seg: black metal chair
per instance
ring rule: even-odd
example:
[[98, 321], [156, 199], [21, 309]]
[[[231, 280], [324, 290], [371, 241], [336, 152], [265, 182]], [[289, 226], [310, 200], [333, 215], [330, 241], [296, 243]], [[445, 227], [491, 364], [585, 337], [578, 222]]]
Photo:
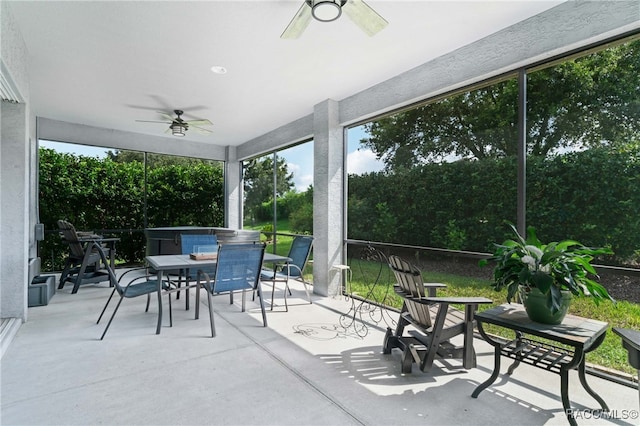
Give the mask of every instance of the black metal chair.
[[[120, 298], [100, 339], [103, 340], [124, 298], [134, 298], [140, 296], [147, 295], [147, 300], [145, 312], [148, 312], [150, 303], [150, 295], [155, 292], [158, 296], [158, 302], [161, 303], [161, 295], [158, 291], [158, 282], [157, 275], [148, 273], [148, 268], [135, 268], [125, 272], [118, 280], [111, 268], [107, 263], [107, 268], [113, 289], [97, 321], [99, 323], [105, 312], [113, 296], [117, 292]], [[122, 286], [120, 283], [128, 274], [137, 272], [144, 271], [143, 275], [133, 278], [126, 286]], [[101, 258], [104, 262], [106, 256], [102, 248], [97, 243], [93, 243]], [[170, 288], [171, 282], [162, 280], [162, 288], [166, 289]], [[162, 319], [162, 314], [159, 310], [159, 324]], [[169, 296], [170, 317], [171, 315], [171, 301]]]

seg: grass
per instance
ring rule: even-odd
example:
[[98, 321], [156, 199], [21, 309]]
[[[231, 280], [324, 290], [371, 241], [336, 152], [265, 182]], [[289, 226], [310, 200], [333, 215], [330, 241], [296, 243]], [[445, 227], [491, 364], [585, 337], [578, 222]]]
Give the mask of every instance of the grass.
[[[609, 326], [605, 339], [600, 347], [587, 355], [587, 362], [610, 369], [616, 370], [635, 376], [638, 372], [628, 364], [628, 353], [622, 346], [621, 339], [610, 328], [619, 327], [634, 329], [640, 329], [640, 305], [624, 301], [620, 301], [616, 303], [602, 302], [597, 306], [590, 298], [573, 296], [569, 311], [572, 314], [607, 322]], [[443, 273], [422, 272], [424, 282], [440, 282], [446, 284], [447, 288], [438, 290], [438, 296], [473, 296], [484, 297], [493, 300], [493, 304], [480, 305], [479, 310], [484, 310], [502, 304], [506, 302], [506, 291], [497, 292], [492, 289], [488, 280], [460, 276]], [[376, 300], [384, 300], [384, 304], [400, 310], [403, 300], [393, 292], [392, 276], [385, 269], [386, 265], [381, 269], [379, 264], [368, 262], [353, 260], [351, 266], [353, 273], [353, 279], [350, 283], [351, 291], [360, 295], [365, 295], [368, 290], [366, 283], [374, 282], [377, 275], [382, 271], [379, 283], [373, 295]], [[508, 338], [513, 338], [513, 333], [503, 328], [493, 326], [487, 328], [489, 332]]]
[[[289, 223], [289, 218], [285, 219], [279, 219], [276, 223], [276, 233], [291, 233]], [[262, 222], [251, 225], [249, 224], [244, 224], [243, 227], [244, 229], [253, 230], [260, 230], [266, 225], [271, 225], [273, 222]]]

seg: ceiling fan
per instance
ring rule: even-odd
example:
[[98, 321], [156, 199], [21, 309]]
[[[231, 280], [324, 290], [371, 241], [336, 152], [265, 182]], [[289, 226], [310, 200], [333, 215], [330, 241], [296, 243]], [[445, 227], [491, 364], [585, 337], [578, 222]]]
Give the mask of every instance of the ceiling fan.
[[304, 0], [302, 5], [280, 37], [284, 39], [295, 39], [299, 37], [309, 24], [312, 18], [322, 22], [330, 22], [338, 19], [341, 15], [343, 10], [349, 18], [369, 36], [373, 36], [385, 27], [389, 23], [362, 0]]
[[169, 127], [165, 133], [170, 133], [175, 136], [183, 137], [188, 129], [193, 128], [199, 133], [204, 134], [209, 134], [213, 131], [199, 126], [208, 125], [212, 125], [211, 121], [206, 119], [194, 120], [184, 120], [180, 117], [185, 113], [181, 110], [176, 110], [173, 111], [177, 117], [173, 117], [169, 114], [161, 111], [157, 111], [166, 121], [142, 120], [135, 120], [139, 122], [160, 123], [169, 124]]

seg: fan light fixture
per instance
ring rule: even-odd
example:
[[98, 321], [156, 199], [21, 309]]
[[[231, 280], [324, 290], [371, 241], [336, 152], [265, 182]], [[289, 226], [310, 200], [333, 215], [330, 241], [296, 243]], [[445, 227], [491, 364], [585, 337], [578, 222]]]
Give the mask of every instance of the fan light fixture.
[[313, 0], [309, 1], [312, 11], [312, 16], [317, 20], [323, 22], [331, 22], [337, 19], [341, 16], [342, 10], [342, 6], [346, 5], [346, 0]]
[[175, 123], [170, 126], [172, 131], [172, 135], [175, 136], [184, 137], [185, 135], [185, 131], [187, 130], [186, 126], [185, 126]]
[[314, 19], [321, 22], [331, 22], [336, 20], [341, 17], [343, 9], [345, 13], [363, 32], [369, 36], [373, 36], [387, 26], [388, 22], [374, 10], [362, 0], [304, 0], [298, 11], [285, 29], [280, 38], [285, 39], [297, 39]]

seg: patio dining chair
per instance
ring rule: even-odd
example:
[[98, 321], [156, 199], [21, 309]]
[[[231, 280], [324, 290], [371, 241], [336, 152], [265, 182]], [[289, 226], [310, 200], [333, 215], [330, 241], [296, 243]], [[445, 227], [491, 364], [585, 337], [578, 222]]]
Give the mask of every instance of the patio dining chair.
[[[74, 285], [72, 291], [72, 295], [78, 292], [80, 285], [84, 284], [101, 282], [109, 280], [109, 274], [106, 268], [109, 262], [101, 262], [101, 258], [96, 248], [100, 244], [91, 244], [92, 241], [99, 241], [100, 236], [96, 236], [88, 241], [81, 241], [79, 234], [71, 223], [65, 220], [58, 220], [58, 225], [63, 241], [69, 246], [69, 253], [65, 261], [59, 284], [58, 289], [62, 289], [67, 282], [72, 282]], [[102, 250], [108, 252], [108, 248], [102, 248]]]
[[289, 285], [289, 280], [292, 279], [302, 282], [308, 299], [310, 304], [312, 303], [311, 297], [307, 287], [309, 285], [304, 278], [303, 271], [309, 259], [313, 243], [313, 237], [309, 236], [299, 236], [294, 237], [290, 250], [287, 255], [291, 260], [290, 262], [281, 264], [274, 265], [273, 269], [263, 269], [260, 275], [261, 282], [270, 282], [272, 287], [271, 298], [271, 309], [273, 311], [276, 283], [284, 283], [284, 295], [285, 309], [288, 313], [287, 293], [291, 296], [291, 291]]
[[[181, 244], [181, 253], [184, 255], [189, 255], [196, 252], [201, 249], [218, 251], [218, 244], [216, 235], [212, 234], [180, 234]], [[188, 270], [180, 270], [178, 282], [178, 290], [181, 289], [183, 278], [188, 282], [191, 280], [196, 278], [196, 271]], [[215, 268], [212, 267], [203, 269], [212, 279], [215, 275]], [[187, 285], [186, 296], [186, 307], [188, 310], [189, 304], [189, 291]], [[180, 295], [180, 291], [177, 291], [176, 299], [179, 299]]]
[[[161, 303], [161, 294], [158, 293], [158, 280], [156, 274], [151, 274], [146, 266], [144, 267], [131, 269], [122, 274], [119, 279], [116, 279], [115, 274], [108, 264], [107, 266], [113, 289], [96, 323], [98, 324], [103, 316], [115, 293], [117, 292], [120, 298], [104, 330], [100, 340], [103, 340], [124, 298], [133, 298], [146, 295], [147, 297], [145, 312], [148, 312], [150, 303], [151, 294], [154, 293], [158, 294], [158, 302]], [[171, 282], [162, 280], [162, 288], [165, 290], [171, 288]], [[107, 258], [101, 246], [97, 246], [97, 250], [103, 260]], [[123, 286], [121, 283], [125, 277], [129, 278], [131, 273], [135, 277], [131, 279], [128, 284]], [[162, 313], [160, 309], [158, 313], [159, 317], [158, 323], [160, 324], [162, 320]], [[171, 315], [171, 301], [169, 296], [170, 317]], [[142, 271], [142, 276], [139, 272]]]
[[[476, 356], [473, 346], [474, 314], [479, 304], [493, 303], [490, 299], [482, 297], [436, 297], [436, 289], [447, 286], [440, 283], [423, 283], [421, 271], [415, 266], [397, 256], [389, 256], [389, 265], [394, 273], [397, 283], [394, 287], [395, 292], [402, 297], [404, 301], [395, 332], [388, 328], [383, 343], [383, 353], [390, 354], [393, 348], [398, 348], [404, 352], [401, 361], [401, 373], [411, 373], [413, 363], [418, 364], [422, 372], [430, 369], [437, 355], [443, 358], [461, 358], [465, 369], [476, 367]], [[463, 335], [463, 345], [453, 345], [449, 340], [458, 335]], [[405, 328], [411, 324], [415, 329], [409, 331], [408, 335], [404, 335]], [[464, 305], [464, 311], [454, 308], [453, 304]]]
[[[268, 326], [259, 278], [264, 255], [265, 244], [250, 244], [229, 244], [221, 245], [218, 252], [216, 268], [214, 278], [202, 270], [197, 271], [197, 279], [198, 285], [204, 288], [207, 293], [212, 338], [216, 335], [213, 312], [213, 303], [212, 296], [227, 293], [232, 294], [238, 291], [242, 291], [242, 312], [245, 312], [246, 291], [258, 291], [264, 327]], [[197, 303], [196, 310], [199, 306], [199, 290], [196, 299]]]

